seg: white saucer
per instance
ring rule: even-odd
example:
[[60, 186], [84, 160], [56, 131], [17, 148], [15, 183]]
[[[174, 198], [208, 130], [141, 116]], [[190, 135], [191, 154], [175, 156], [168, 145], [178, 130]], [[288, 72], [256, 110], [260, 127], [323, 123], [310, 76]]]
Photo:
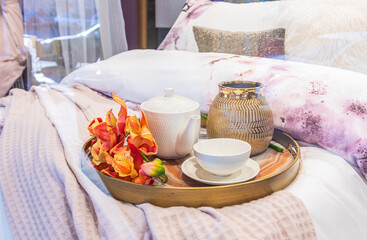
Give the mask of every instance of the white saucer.
[[260, 168], [257, 162], [249, 158], [246, 163], [241, 169], [234, 173], [230, 175], [226, 176], [220, 176], [214, 175], [206, 171], [201, 167], [197, 161], [195, 156], [194, 156], [182, 162], [181, 169], [185, 175], [197, 181], [210, 185], [221, 185], [232, 184], [246, 181], [251, 179], [255, 177], [259, 172]]

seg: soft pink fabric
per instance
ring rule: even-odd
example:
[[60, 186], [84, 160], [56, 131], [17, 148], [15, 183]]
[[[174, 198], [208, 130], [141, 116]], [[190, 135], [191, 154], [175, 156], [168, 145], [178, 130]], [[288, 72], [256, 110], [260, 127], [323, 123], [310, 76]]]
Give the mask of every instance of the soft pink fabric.
[[26, 60], [23, 41], [23, 26], [21, 10], [20, 4], [19, 0], [2, 0], [0, 7], [0, 77], [0, 97], [3, 97], [8, 91], [14, 83], [16, 79], [20, 77], [26, 65], [25, 60]]
[[262, 199], [240, 205], [230, 206], [219, 209], [208, 207], [202, 207], [197, 209], [181, 207], [163, 208], [156, 207], [149, 204], [140, 205], [139, 208], [143, 209], [153, 235], [158, 239], [172, 239], [173, 236], [177, 236], [177, 239], [236, 239], [263, 240], [268, 239], [291, 240], [298, 239], [311, 240], [316, 239], [316, 236], [313, 225], [302, 202], [292, 194], [286, 191], [280, 191]]
[[28, 92], [21, 90], [12, 90], [10, 99], [7, 104], [4, 129], [0, 136], [0, 189], [2, 189], [4, 206], [14, 239], [165, 239], [298, 239], [311, 240], [316, 239], [315, 231], [307, 210], [301, 201], [290, 193], [282, 191], [254, 202], [217, 209], [209, 207], [193, 208], [180, 207], [162, 208], [149, 204], [135, 205], [116, 200], [104, 192], [104, 188], [99, 178], [93, 180], [97, 185], [92, 182], [93, 175], [89, 174], [89, 179], [81, 169], [81, 151], [83, 144], [89, 137], [87, 129], [90, 120], [98, 116], [104, 116], [107, 110], [112, 107], [118, 112], [119, 106], [112, 101], [98, 95], [89, 89], [79, 85], [74, 88], [56, 87], [35, 87]]

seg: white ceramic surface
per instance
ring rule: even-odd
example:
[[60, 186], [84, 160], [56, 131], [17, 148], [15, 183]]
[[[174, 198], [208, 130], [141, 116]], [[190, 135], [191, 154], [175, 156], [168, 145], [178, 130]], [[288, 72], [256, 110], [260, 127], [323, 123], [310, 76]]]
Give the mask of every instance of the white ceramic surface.
[[231, 175], [223, 176], [214, 175], [204, 170], [198, 163], [197, 159], [193, 156], [182, 163], [181, 168], [184, 174], [193, 179], [200, 182], [210, 185], [221, 185], [232, 184], [247, 181], [255, 177], [259, 173], [260, 168], [257, 162], [249, 158], [243, 166], [237, 171]]
[[239, 170], [246, 162], [249, 158], [251, 151], [251, 145], [248, 143], [242, 140], [226, 138], [215, 138], [201, 141], [197, 143], [193, 146], [194, 152], [198, 162], [202, 168], [211, 173], [216, 175], [223, 176], [231, 174]]
[[143, 110], [156, 113], [167, 114], [174, 114], [185, 113], [194, 111], [199, 107], [199, 103], [196, 102], [186, 97], [174, 94], [174, 88], [164, 88], [164, 94], [152, 98], [142, 103]]
[[193, 145], [198, 141], [200, 130], [200, 107], [198, 103], [188, 98], [173, 94], [173, 88], [166, 88], [163, 95], [155, 97], [141, 104], [141, 106], [147, 117], [149, 127], [158, 145], [158, 151], [157, 156], [166, 159], [178, 158], [186, 155], [191, 152]]

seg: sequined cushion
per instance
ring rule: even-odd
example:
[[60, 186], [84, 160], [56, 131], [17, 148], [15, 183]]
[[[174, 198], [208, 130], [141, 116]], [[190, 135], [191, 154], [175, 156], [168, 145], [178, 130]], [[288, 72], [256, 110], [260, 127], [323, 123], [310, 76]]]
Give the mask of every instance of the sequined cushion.
[[250, 56], [266, 57], [285, 54], [284, 45], [285, 29], [279, 28], [261, 31], [247, 32], [234, 32], [218, 30], [197, 26], [193, 26], [193, 30], [195, 38], [199, 51], [200, 52], [216, 52]]

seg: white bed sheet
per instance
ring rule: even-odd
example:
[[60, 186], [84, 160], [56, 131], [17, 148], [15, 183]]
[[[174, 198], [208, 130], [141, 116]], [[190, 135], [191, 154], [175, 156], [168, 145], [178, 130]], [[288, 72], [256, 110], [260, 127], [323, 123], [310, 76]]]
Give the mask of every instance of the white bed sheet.
[[286, 189], [302, 200], [309, 211], [310, 216], [313, 221], [318, 239], [323, 240], [334, 239], [332, 240], [355, 239], [364, 239], [367, 234], [367, 228], [364, 226], [367, 221], [367, 209], [365, 205], [367, 201], [367, 186], [363, 180], [355, 170], [342, 158], [321, 148], [315, 147], [302, 147], [301, 152], [302, 162], [300, 171], [295, 181]]
[[[289, 191], [302, 200], [307, 208], [314, 223], [318, 239], [323, 240], [334, 239], [332, 240], [357, 239], [361, 239], [367, 235], [367, 228], [364, 227], [367, 220], [367, 208], [364, 207], [367, 200], [367, 186], [355, 170], [344, 160], [340, 157], [323, 149], [316, 147], [301, 147], [302, 162], [299, 174], [292, 184], [286, 188]], [[13, 239], [4, 212], [0, 195], [0, 239], [3, 240]]]

